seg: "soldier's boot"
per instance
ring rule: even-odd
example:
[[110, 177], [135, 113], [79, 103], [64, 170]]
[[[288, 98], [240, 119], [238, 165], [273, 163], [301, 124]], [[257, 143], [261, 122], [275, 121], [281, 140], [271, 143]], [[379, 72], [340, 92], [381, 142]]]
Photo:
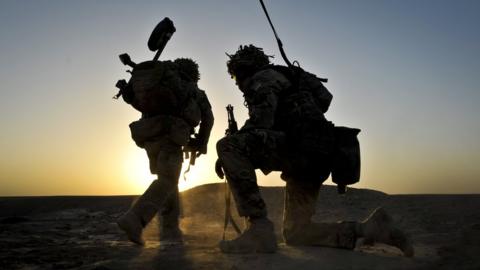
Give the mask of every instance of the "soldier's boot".
[[130, 209], [125, 214], [120, 217], [117, 221], [118, 226], [126, 233], [129, 240], [136, 244], [140, 245], [144, 245], [145, 243], [142, 237], [143, 228], [151, 221], [156, 214], [158, 210], [158, 208], [156, 204], [150, 201], [143, 194]]
[[130, 241], [139, 245], [144, 245], [144, 241], [142, 238], [142, 233], [143, 229], [153, 218], [157, 213], [163, 201], [159, 201], [158, 198], [162, 198], [163, 193], [158, 191], [167, 191], [159, 180], [155, 180], [144, 193], [125, 214], [120, 217], [117, 221], [118, 226], [126, 233]]
[[160, 235], [159, 240], [165, 244], [178, 244], [183, 242], [183, 235], [179, 225], [180, 207], [180, 203], [179, 196], [178, 187], [176, 187], [173, 193], [166, 199], [165, 203], [161, 212], [160, 229]]
[[264, 218], [249, 219], [247, 229], [237, 238], [233, 240], [221, 241], [219, 245], [220, 249], [223, 253], [273, 253], [277, 250], [277, 246], [276, 237], [274, 233], [274, 227], [272, 222], [268, 218], [262, 217]]
[[159, 240], [167, 244], [179, 244], [183, 242], [183, 234], [179, 226], [179, 220], [177, 215], [168, 214], [170, 215], [166, 215], [162, 216], [162, 220]]
[[370, 245], [376, 242], [382, 243], [396, 247], [400, 249], [406, 257], [412, 257], [414, 254], [414, 249], [408, 237], [404, 234], [405, 233], [393, 225], [393, 220], [383, 208], [379, 207], [365, 220], [362, 222], [357, 224], [356, 231], [358, 237], [364, 237], [363, 244]]
[[144, 240], [142, 239], [142, 235], [143, 227], [141, 223], [140, 219], [133, 211], [129, 210], [124, 214], [117, 220], [117, 224], [119, 227], [121, 229], [126, 233], [129, 240], [136, 244], [140, 245], [144, 245]]
[[356, 242], [356, 234], [355, 230], [356, 226], [355, 222], [322, 223], [321, 223], [308, 222], [310, 223], [304, 223], [296, 224], [283, 229], [283, 234], [286, 245], [299, 246], [319, 246], [339, 248], [350, 249], [354, 249]]

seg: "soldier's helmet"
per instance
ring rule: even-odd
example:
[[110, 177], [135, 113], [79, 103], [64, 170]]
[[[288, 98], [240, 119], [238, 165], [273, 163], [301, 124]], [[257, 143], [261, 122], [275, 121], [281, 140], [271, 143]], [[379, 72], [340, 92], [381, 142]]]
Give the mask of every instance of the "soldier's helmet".
[[200, 79], [199, 68], [197, 63], [191, 59], [189, 58], [178, 58], [174, 60], [174, 62], [178, 68], [179, 74], [181, 78], [182, 79], [186, 81], [192, 82], [196, 82]]
[[227, 66], [228, 72], [232, 77], [239, 77], [242, 75], [252, 74], [256, 72], [270, 63], [269, 56], [264, 53], [262, 48], [256, 47], [253, 44], [241, 46], [233, 55], [226, 54], [230, 58], [227, 62]]

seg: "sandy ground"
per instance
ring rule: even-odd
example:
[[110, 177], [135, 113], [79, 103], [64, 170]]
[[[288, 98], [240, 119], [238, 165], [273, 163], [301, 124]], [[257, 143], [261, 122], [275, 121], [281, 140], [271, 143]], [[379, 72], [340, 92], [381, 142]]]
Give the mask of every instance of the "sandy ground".
[[[346, 196], [338, 196], [334, 187], [324, 186], [321, 192], [314, 220], [330, 222], [341, 220], [361, 220], [377, 207], [382, 205], [395, 219], [399, 227], [405, 230], [412, 238], [416, 251], [415, 258], [404, 258], [398, 249], [382, 245], [370, 247], [358, 247], [355, 251], [318, 247], [290, 247], [282, 244], [280, 235], [283, 200], [283, 188], [275, 187], [261, 188], [268, 206], [270, 218], [275, 222], [280, 246], [277, 254], [226, 255], [219, 252], [217, 244], [222, 234], [224, 206], [224, 184], [212, 184], [197, 187], [182, 193], [182, 228], [185, 233], [185, 245], [168, 246], [158, 242], [158, 222], [156, 218], [147, 228], [144, 234], [148, 244], [143, 248], [131, 244], [116, 226], [115, 221], [128, 207], [135, 200], [134, 196], [78, 197], [18, 197], [0, 198], [0, 269], [95, 269], [99, 270], [118, 269], [338, 269], [480, 269], [480, 210], [480, 195], [388, 195], [377, 191], [361, 189], [350, 189]], [[226, 238], [233, 238], [235, 234], [231, 227]], [[237, 215], [237, 222], [243, 223]]]

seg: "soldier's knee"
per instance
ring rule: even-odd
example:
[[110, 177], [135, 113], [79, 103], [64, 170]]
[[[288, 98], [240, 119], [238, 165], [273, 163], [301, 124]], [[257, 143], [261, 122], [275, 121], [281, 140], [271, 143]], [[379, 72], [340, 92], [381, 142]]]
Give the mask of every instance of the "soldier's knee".
[[151, 187], [157, 192], [155, 193], [163, 193], [168, 194], [168, 196], [174, 192], [175, 192], [178, 184], [176, 181], [171, 181], [171, 179], [168, 179], [164, 177], [159, 177], [159, 178], [153, 181], [150, 186]]
[[229, 151], [231, 149], [233, 145], [231, 137], [224, 137], [217, 142], [216, 147], [218, 156], [221, 157], [222, 154]]
[[160, 151], [157, 156], [157, 158], [155, 161], [155, 172], [159, 177], [159, 179], [164, 178], [174, 178], [174, 179], [179, 177], [183, 160], [182, 151]]

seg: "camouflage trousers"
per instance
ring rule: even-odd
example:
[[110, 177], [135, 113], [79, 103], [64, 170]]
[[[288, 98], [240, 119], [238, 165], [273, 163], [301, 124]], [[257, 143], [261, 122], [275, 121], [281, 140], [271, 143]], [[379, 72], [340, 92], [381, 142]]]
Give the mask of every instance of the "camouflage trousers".
[[[262, 171], [290, 171], [289, 152], [284, 133], [268, 130], [253, 130], [244, 133], [240, 133], [225, 137], [217, 142], [217, 152], [235, 201], [239, 215], [247, 217], [267, 217], [267, 208], [258, 188], [255, 169], [262, 169]], [[293, 245], [315, 245], [354, 249], [356, 239], [355, 230], [356, 222], [322, 223], [312, 223], [311, 218], [315, 212], [315, 207], [320, 188], [325, 178], [323, 174], [316, 179], [301, 179], [301, 177], [286, 177], [283, 226], [282, 232], [286, 243]], [[308, 177], [313, 177], [311, 173]]]
[[145, 142], [145, 147], [150, 163], [150, 171], [159, 177], [151, 183], [147, 190], [143, 193], [132, 207], [132, 209], [140, 218], [143, 226], [146, 226], [159, 210], [162, 217], [162, 222], [168, 223], [164, 225], [178, 226], [179, 208], [178, 183], [178, 179], [180, 175], [183, 158], [181, 146], [173, 142], [166, 136], [157, 140]]
[[355, 227], [357, 226], [357, 222], [346, 222], [322, 223], [312, 222], [311, 219], [315, 213], [316, 203], [322, 182], [309, 181], [303, 180], [296, 181], [292, 179], [286, 182], [285, 193], [283, 223], [282, 234], [286, 243], [290, 245], [302, 245], [325, 246], [352, 249], [355, 247], [356, 239]]

